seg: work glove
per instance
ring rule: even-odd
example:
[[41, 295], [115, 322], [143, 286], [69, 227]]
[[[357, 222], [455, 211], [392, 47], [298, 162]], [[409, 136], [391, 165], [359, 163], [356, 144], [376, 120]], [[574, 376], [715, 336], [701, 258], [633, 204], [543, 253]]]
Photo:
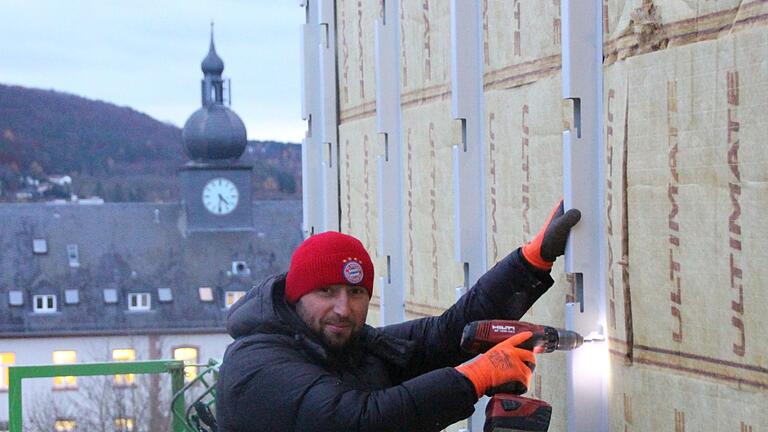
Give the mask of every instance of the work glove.
[[564, 254], [566, 242], [570, 230], [581, 218], [580, 210], [572, 209], [564, 213], [564, 204], [562, 198], [553, 209], [547, 221], [533, 240], [526, 244], [522, 250], [523, 255], [528, 263], [537, 268], [543, 270], [550, 270], [556, 258]]
[[536, 361], [535, 357], [532, 351], [516, 347], [532, 337], [532, 332], [528, 331], [513, 336], [496, 345], [485, 353], [477, 357], [471, 362], [457, 366], [456, 369], [463, 374], [473, 383], [478, 397], [484, 394], [491, 395], [500, 392], [509, 392], [517, 394], [522, 394], [527, 390]]

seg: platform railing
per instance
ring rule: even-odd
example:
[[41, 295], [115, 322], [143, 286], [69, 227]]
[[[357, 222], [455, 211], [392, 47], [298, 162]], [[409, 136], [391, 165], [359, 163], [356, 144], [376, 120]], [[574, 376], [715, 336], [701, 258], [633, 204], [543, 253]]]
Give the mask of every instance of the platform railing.
[[149, 361], [87, 363], [60, 365], [35, 365], [9, 366], [9, 385], [8, 390], [9, 412], [9, 432], [23, 432], [22, 385], [22, 380], [26, 379], [65, 376], [88, 376], [134, 374], [169, 374], [171, 378], [171, 408], [172, 414], [171, 431], [176, 432], [190, 432], [184, 421], [185, 416], [184, 373], [185, 363], [180, 360], [153, 360]]

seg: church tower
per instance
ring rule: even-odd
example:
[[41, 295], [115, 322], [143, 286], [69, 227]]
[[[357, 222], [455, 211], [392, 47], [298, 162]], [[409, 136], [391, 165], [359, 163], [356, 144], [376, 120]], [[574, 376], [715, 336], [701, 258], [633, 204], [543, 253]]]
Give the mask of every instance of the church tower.
[[200, 66], [204, 75], [201, 85], [202, 106], [189, 117], [184, 126], [182, 135], [185, 151], [190, 160], [180, 171], [187, 231], [237, 231], [253, 229], [252, 188], [252, 168], [238, 162], [248, 144], [245, 126], [237, 114], [224, 104], [225, 81], [222, 77], [224, 63], [216, 52], [212, 24], [209, 51]]

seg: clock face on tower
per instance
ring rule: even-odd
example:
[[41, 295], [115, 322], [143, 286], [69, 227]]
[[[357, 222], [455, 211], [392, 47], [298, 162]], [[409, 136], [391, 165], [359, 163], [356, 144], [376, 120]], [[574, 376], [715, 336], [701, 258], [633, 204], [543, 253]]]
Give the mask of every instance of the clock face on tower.
[[237, 207], [239, 198], [239, 191], [233, 182], [228, 179], [222, 177], [218, 177], [207, 182], [204, 187], [202, 193], [202, 201], [204, 206], [207, 210], [215, 215], [225, 215], [230, 213]]

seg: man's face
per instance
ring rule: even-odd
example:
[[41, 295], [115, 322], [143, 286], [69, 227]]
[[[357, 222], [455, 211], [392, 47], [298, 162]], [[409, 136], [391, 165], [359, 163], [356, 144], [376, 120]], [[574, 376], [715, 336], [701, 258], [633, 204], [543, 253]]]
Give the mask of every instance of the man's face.
[[343, 348], [349, 341], [363, 326], [366, 320], [370, 298], [365, 287], [341, 285], [334, 285], [313, 290], [300, 298], [296, 305], [297, 313], [308, 326], [323, 337], [324, 341], [332, 348], [337, 349]]

